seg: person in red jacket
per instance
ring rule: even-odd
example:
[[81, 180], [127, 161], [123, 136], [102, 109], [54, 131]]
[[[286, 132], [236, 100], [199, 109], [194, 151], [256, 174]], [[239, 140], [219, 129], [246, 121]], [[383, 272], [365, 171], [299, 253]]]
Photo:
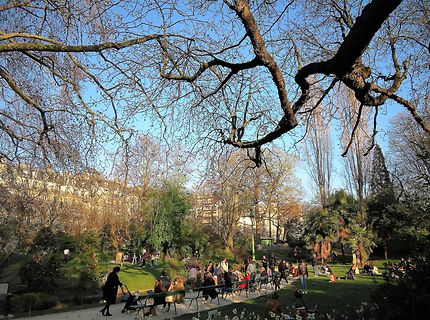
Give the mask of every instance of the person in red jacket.
[[[249, 271], [248, 272], [247, 270], [246, 275], [242, 280], [243, 281], [250, 281], [251, 279], [251, 275]], [[246, 288], [248, 284], [246, 283], [242, 283], [244, 284], [240, 284], [237, 288], [241, 290]]]

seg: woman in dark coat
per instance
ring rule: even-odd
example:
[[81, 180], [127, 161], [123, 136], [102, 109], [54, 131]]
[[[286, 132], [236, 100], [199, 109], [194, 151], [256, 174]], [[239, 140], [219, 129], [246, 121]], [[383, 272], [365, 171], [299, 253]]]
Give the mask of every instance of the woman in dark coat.
[[[204, 289], [202, 293], [202, 294], [206, 301], [208, 299], [210, 295], [211, 299], [215, 299], [217, 297], [218, 293], [215, 288], [210, 288], [212, 289]], [[215, 282], [213, 278], [211, 273], [208, 273], [203, 283], [203, 287], [215, 286]]]
[[112, 316], [109, 311], [110, 305], [114, 304], [116, 300], [118, 288], [118, 286], [120, 286], [122, 290], [122, 284], [119, 279], [118, 274], [120, 271], [120, 267], [116, 266], [113, 270], [108, 276], [105, 284], [103, 287], [103, 298], [106, 302], [106, 304], [103, 309], [99, 310], [105, 316]]

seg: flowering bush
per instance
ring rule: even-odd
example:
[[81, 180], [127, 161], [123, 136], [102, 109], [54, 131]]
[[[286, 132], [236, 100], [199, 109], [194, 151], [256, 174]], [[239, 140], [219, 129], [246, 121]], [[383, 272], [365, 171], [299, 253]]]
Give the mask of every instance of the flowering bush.
[[[223, 315], [221, 311], [209, 312], [207, 318], [202, 318], [200, 312], [191, 320], [212, 320], [215, 318], [218, 320], [343, 320], [347, 319], [356, 320], [371, 320], [376, 319], [375, 316], [376, 304], [372, 304], [363, 302], [359, 308], [347, 314], [341, 311], [333, 310], [326, 313], [317, 313], [319, 312], [312, 313], [302, 307], [293, 306], [287, 307], [285, 312], [280, 315], [270, 312], [267, 317], [262, 316], [254, 311], [250, 312], [244, 308], [240, 313], [236, 308], [229, 313]], [[351, 309], [347, 306], [346, 310]]]
[[[375, 316], [376, 305], [367, 303], [368, 302], [363, 302], [360, 307], [353, 312], [346, 314], [340, 311], [334, 310], [324, 314], [321, 314], [318, 319], [331, 320], [343, 320], [347, 319], [356, 320], [371, 320], [376, 319]], [[345, 309], [349, 309], [348, 305]]]

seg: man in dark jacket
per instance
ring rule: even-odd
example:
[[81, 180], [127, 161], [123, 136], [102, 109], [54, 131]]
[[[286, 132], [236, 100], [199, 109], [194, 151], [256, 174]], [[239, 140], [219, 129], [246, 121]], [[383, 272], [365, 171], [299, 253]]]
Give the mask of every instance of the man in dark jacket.
[[278, 266], [278, 270], [280, 274], [280, 280], [281, 282], [283, 278], [286, 282], [288, 285], [288, 279], [287, 275], [288, 275], [287, 271], [287, 267], [285, 259], [282, 259]]

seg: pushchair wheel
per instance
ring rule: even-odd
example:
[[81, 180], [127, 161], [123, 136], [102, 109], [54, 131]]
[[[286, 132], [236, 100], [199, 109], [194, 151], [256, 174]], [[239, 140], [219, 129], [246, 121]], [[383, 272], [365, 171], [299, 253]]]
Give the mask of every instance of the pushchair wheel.
[[125, 313], [126, 310], [124, 309], [122, 309], [122, 313]]

